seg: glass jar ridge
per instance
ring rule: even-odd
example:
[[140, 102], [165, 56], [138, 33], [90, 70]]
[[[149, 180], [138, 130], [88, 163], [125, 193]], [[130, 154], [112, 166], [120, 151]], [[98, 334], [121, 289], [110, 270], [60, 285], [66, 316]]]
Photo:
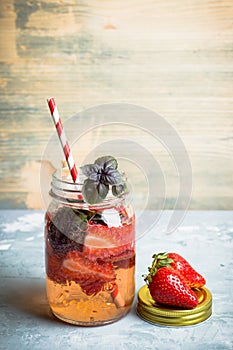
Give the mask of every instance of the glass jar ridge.
[[80, 206], [82, 204], [85, 206], [91, 207], [94, 206], [95, 208], [99, 206], [102, 207], [115, 206], [122, 201], [125, 200], [128, 202], [132, 201], [130, 185], [127, 181], [125, 174], [123, 172], [122, 175], [123, 179], [126, 185], [126, 191], [121, 194], [120, 196], [116, 197], [109, 193], [105, 199], [102, 202], [91, 205], [87, 203], [83, 200], [82, 191], [83, 183], [84, 185], [85, 176], [79, 174], [79, 180], [75, 183], [73, 182], [68, 168], [63, 168], [55, 171], [52, 177], [50, 196], [56, 200], [60, 201], [60, 202], [68, 205], [70, 202], [74, 205]]

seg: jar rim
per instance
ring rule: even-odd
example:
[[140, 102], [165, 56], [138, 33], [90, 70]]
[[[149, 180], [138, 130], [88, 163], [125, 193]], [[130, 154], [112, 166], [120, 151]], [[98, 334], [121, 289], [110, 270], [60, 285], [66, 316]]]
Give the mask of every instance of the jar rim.
[[127, 185], [127, 191], [123, 192], [120, 196], [114, 196], [109, 193], [106, 198], [102, 201], [94, 204], [90, 204], [85, 201], [82, 196], [82, 187], [86, 178], [82, 173], [79, 177], [79, 182], [74, 183], [70, 174], [69, 167], [63, 167], [65, 168], [60, 168], [54, 171], [52, 178], [50, 194], [51, 197], [69, 205], [79, 205], [88, 206], [89, 208], [94, 207], [110, 207], [114, 206], [118, 203], [125, 199], [131, 193], [129, 184], [126, 177], [124, 172], [121, 172], [124, 179], [124, 181]]
[[[84, 181], [80, 181], [75, 183], [73, 181], [68, 167], [64, 167], [56, 169], [52, 175], [52, 181], [55, 180], [59, 181], [59, 182], [68, 184], [72, 186], [82, 185]], [[85, 179], [84, 178], [84, 177], [81, 173], [81, 178]], [[79, 180], [80, 180], [80, 175], [78, 176]]]

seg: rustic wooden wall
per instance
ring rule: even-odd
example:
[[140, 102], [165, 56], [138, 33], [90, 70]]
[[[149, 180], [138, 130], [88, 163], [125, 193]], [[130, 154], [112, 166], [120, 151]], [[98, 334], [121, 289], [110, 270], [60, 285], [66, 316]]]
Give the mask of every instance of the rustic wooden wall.
[[[193, 189], [190, 209], [233, 209], [233, 161], [233, 95], [233, 24], [233, 4], [231, 0], [144, 0], [46, 0], [38, 1], [16, 0], [0, 0], [0, 131], [1, 135], [0, 174], [0, 208], [41, 208], [39, 175], [41, 159], [48, 140], [54, 129], [46, 104], [46, 97], [55, 96], [64, 120], [78, 112], [97, 104], [117, 102], [135, 103], [157, 111], [174, 127], [182, 139], [190, 156], [193, 172]], [[172, 186], [168, 187], [167, 199], [175, 200]], [[50, 174], [50, 164], [46, 169]]]

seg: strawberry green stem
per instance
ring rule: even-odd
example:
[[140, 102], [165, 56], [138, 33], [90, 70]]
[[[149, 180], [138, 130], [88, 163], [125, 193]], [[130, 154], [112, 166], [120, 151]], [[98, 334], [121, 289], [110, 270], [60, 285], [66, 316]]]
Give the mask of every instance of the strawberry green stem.
[[163, 253], [153, 254], [152, 259], [153, 257], [152, 266], [148, 268], [149, 273], [146, 275], [142, 275], [143, 278], [144, 276], [144, 281], [147, 283], [151, 283], [152, 281], [152, 277], [157, 273], [158, 269], [162, 268], [163, 267], [171, 267], [171, 264], [173, 261], [174, 260], [168, 257], [168, 253], [164, 252]]

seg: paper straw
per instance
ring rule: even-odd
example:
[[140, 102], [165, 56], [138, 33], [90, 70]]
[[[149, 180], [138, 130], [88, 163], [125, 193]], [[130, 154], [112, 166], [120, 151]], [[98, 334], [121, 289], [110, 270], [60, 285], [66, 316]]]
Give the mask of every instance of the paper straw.
[[66, 137], [65, 131], [63, 127], [62, 123], [54, 98], [49, 98], [47, 101], [57, 132], [59, 138], [61, 143], [66, 160], [74, 183], [75, 183], [78, 178], [78, 172], [72, 155], [71, 152], [68, 141]]

